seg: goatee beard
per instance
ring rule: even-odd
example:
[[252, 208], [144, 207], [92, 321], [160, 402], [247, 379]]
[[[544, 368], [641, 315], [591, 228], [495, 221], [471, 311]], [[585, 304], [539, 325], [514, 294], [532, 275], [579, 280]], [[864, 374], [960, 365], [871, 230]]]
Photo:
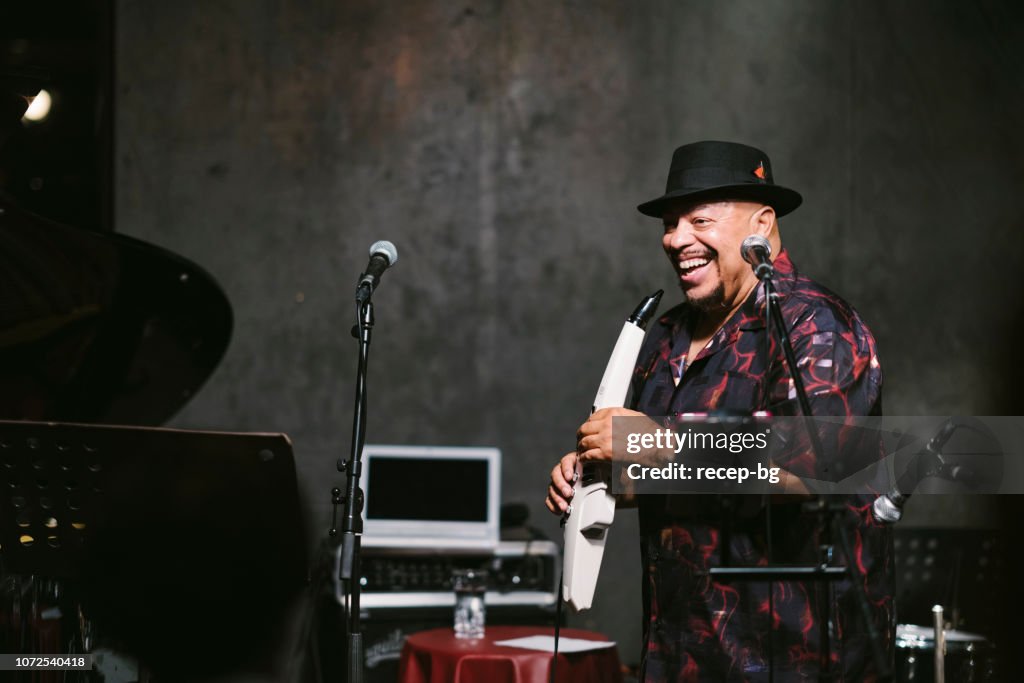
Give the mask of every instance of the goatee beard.
[[697, 310], [703, 313], [713, 312], [724, 308], [724, 301], [725, 295], [723, 283], [719, 283], [715, 289], [706, 295], [698, 298], [687, 295], [687, 302]]

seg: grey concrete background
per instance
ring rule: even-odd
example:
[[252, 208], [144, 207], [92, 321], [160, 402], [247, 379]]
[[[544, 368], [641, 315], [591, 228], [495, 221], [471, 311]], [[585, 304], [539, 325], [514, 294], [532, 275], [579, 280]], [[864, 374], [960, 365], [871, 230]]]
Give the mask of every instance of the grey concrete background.
[[[1013, 359], [1021, 319], [1022, 208], [1022, 12], [1014, 2], [822, 2], [815, 0], [584, 2], [501, 2], [212, 0], [173, 3], [117, 2], [116, 229], [173, 250], [206, 267], [221, 282], [236, 310], [235, 336], [220, 369], [173, 423], [182, 427], [285, 431], [292, 436], [313, 527], [325, 530], [335, 459], [348, 451], [355, 365], [350, 294], [373, 240], [391, 239], [402, 256], [377, 293], [368, 436], [372, 443], [497, 445], [504, 451], [504, 500], [528, 502], [535, 524], [554, 536], [557, 526], [541, 507], [546, 473], [559, 455], [571, 448], [623, 318], [643, 295], [660, 287], [676, 292], [659, 243], [660, 225], [634, 211], [635, 204], [659, 194], [673, 147], [697, 139], [736, 139], [769, 151], [778, 181], [802, 191], [806, 205], [782, 221], [784, 241], [800, 266], [851, 300], [878, 335], [886, 377], [886, 410], [892, 414], [1020, 414], [1020, 365]], [[635, 514], [623, 511], [612, 531], [595, 609], [572, 621], [615, 637], [625, 661], [636, 662], [640, 635], [639, 568]], [[912, 512], [919, 524], [982, 524], [987, 507], [971, 500], [921, 500]]]

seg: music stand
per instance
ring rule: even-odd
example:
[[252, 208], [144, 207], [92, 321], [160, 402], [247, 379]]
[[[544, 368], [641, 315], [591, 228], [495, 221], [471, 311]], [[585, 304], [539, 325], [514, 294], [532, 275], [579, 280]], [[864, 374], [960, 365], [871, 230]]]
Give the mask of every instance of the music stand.
[[263, 666], [286, 610], [305, 584], [306, 550], [291, 444], [285, 435], [200, 432], [167, 429], [0, 421], [0, 561], [5, 572], [66, 578], [80, 596], [84, 614], [96, 624], [100, 639], [137, 656], [153, 671], [175, 673]]

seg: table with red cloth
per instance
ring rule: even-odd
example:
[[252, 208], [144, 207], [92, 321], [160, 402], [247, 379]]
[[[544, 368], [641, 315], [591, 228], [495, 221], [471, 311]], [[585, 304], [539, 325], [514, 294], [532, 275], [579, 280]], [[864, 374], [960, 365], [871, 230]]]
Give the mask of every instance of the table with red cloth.
[[[399, 672], [399, 683], [548, 683], [552, 657], [550, 652], [500, 645], [495, 642], [540, 635], [553, 636], [552, 627], [522, 626], [487, 626], [484, 637], [479, 639], [457, 639], [451, 627], [418, 632], [408, 636], [402, 651]], [[616, 647], [612, 646], [578, 653], [558, 653], [556, 683], [621, 683], [622, 675]], [[590, 631], [562, 628], [561, 637], [607, 642], [606, 636]]]

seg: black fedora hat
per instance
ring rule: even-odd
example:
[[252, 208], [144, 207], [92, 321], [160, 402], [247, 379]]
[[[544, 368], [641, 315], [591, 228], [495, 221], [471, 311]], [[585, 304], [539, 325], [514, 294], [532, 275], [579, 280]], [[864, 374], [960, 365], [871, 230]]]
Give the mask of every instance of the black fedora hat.
[[673, 154], [664, 195], [639, 205], [638, 210], [645, 215], [661, 218], [666, 208], [680, 200], [733, 199], [753, 200], [772, 206], [779, 217], [790, 213], [802, 203], [802, 197], [798, 192], [775, 184], [768, 155], [753, 147], [733, 142], [703, 141], [678, 147]]

